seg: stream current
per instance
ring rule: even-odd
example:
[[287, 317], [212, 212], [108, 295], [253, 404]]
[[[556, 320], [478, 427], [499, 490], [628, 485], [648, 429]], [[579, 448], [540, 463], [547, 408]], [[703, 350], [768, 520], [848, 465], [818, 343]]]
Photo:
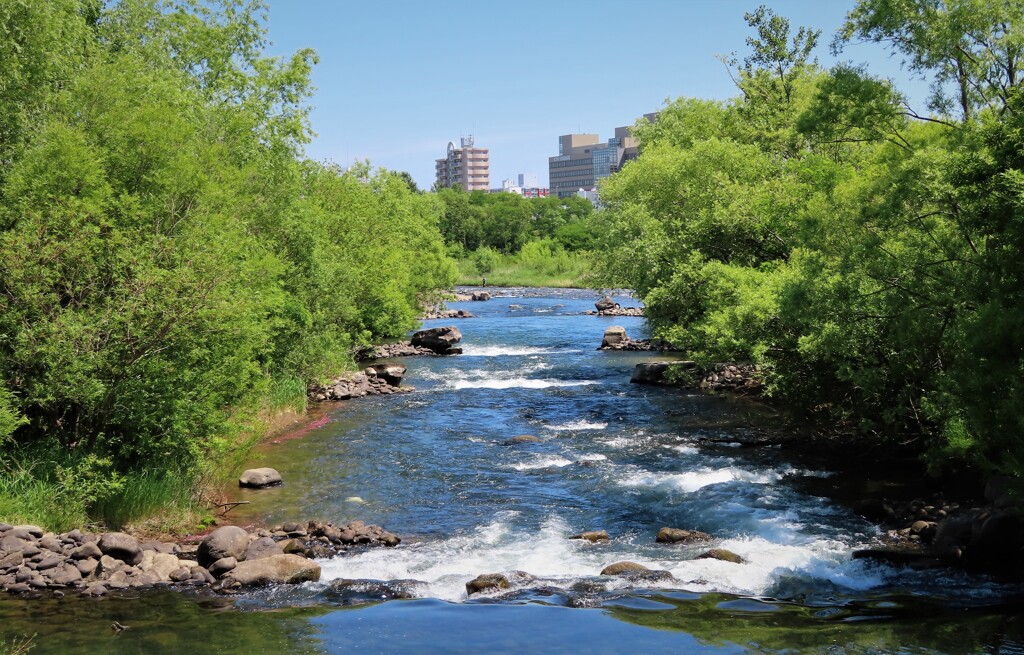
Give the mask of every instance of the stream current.
[[[740, 447], [786, 430], [771, 410], [747, 400], [628, 383], [634, 364], [661, 358], [655, 353], [596, 351], [606, 327], [621, 324], [634, 339], [646, 336], [644, 319], [585, 316], [597, 297], [591, 290], [498, 290], [492, 301], [449, 304], [475, 313], [474, 319], [429, 321], [424, 327], [455, 324], [463, 331], [463, 356], [408, 358], [405, 384], [416, 392], [342, 402], [302, 437], [278, 439], [261, 448], [252, 463], [278, 468], [287, 484], [238, 496], [252, 503], [234, 510], [235, 520], [272, 523], [313, 517], [338, 524], [356, 519], [379, 524], [403, 537], [402, 545], [323, 561], [321, 582], [231, 598], [194, 597], [164, 591], [93, 601], [71, 599], [0, 602], [0, 636], [37, 633], [34, 652], [341, 652], [393, 653], [648, 652], [664, 648], [713, 653], [1024, 653], [1021, 590], [980, 577], [945, 569], [921, 571], [851, 558], [853, 550], [874, 544], [882, 530], [844, 507], [807, 492], [806, 478], [828, 477], [830, 471], [798, 465], [777, 447]], [[467, 597], [465, 583], [483, 573], [526, 571], [537, 579], [498, 594]], [[623, 559], [670, 572], [675, 580], [643, 583], [599, 576], [602, 567]], [[716, 537], [713, 545], [656, 545], [654, 537], [662, 526], [701, 530]], [[397, 581], [411, 599], [385, 600], [377, 582], [338, 586], [338, 580]], [[710, 547], [728, 549], [745, 559], [743, 564], [696, 557]], [[567, 538], [585, 530], [607, 530], [611, 541], [602, 545]], [[133, 628], [111, 636], [111, 619]], [[518, 435], [534, 435], [536, 442], [509, 443]], [[638, 304], [628, 297], [615, 297], [624, 306]]]

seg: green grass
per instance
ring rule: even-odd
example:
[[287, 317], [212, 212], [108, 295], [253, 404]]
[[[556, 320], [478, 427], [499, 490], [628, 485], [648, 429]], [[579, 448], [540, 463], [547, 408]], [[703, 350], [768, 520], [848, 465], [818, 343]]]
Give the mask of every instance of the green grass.
[[289, 410], [300, 415], [305, 412], [307, 399], [307, 385], [301, 378], [294, 376], [289, 376], [282, 378], [276, 378], [272, 380], [267, 400], [267, 407], [271, 414], [276, 414]]
[[528, 252], [524, 247], [524, 252], [517, 255], [499, 255], [490, 271], [482, 276], [471, 257], [458, 259], [458, 285], [475, 286], [481, 284], [482, 278], [486, 276], [487, 286], [511, 286], [572, 288], [586, 286], [586, 279], [589, 272], [587, 257], [584, 253], [572, 253], [561, 251], [540, 253]]
[[145, 524], [148, 532], [174, 532], [180, 527], [197, 521], [194, 517], [202, 512], [194, 497], [195, 480], [193, 476], [169, 471], [142, 471], [125, 476], [120, 489], [94, 502], [89, 509], [89, 517], [111, 529], [122, 529], [129, 525]]
[[32, 524], [41, 526], [57, 532], [62, 532], [89, 524], [85, 500], [51, 477], [38, 474], [35, 469], [40, 465], [24, 465], [18, 461], [0, 465], [0, 519], [13, 524]]

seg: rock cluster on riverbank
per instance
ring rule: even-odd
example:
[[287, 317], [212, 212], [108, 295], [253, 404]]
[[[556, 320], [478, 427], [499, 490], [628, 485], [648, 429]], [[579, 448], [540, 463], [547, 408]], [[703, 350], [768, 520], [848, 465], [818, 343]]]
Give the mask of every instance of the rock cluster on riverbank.
[[448, 356], [462, 353], [462, 349], [456, 346], [462, 339], [461, 332], [455, 326], [446, 326], [417, 331], [410, 341], [379, 345], [367, 351], [360, 352], [355, 355], [360, 360], [381, 359], [416, 356]]
[[210, 588], [226, 594], [246, 587], [320, 580], [320, 566], [310, 558], [333, 557], [356, 547], [397, 546], [401, 539], [382, 528], [356, 521], [344, 526], [312, 521], [304, 525], [294, 523], [249, 532], [235, 525], [218, 528], [196, 544], [143, 541], [124, 533], [87, 533], [77, 530], [58, 535], [30, 525], [16, 526], [0, 523], [0, 590], [15, 593], [47, 591], [60, 595], [71, 592], [92, 596], [102, 596], [117, 590], [166, 586]]
[[418, 320], [454, 319], [462, 319], [475, 318], [475, 315], [466, 310], [460, 309], [447, 309], [437, 307], [427, 310]]
[[311, 386], [306, 393], [311, 401], [319, 402], [344, 400], [372, 395], [383, 395], [413, 391], [409, 388], [401, 388], [400, 384], [407, 368], [398, 364], [376, 364], [365, 368], [362, 372], [345, 374], [337, 377], [327, 384], [322, 386]]
[[876, 559], [921, 567], [943, 564], [1019, 580], [1024, 579], [1024, 514], [1020, 498], [1007, 491], [1006, 478], [995, 478], [986, 485], [985, 496], [988, 503], [968, 507], [945, 501], [941, 495], [899, 502], [884, 500], [871, 500], [859, 504], [854, 508], [864, 516], [895, 526], [882, 547], [862, 550], [853, 555], [857, 558]]
[[675, 362], [649, 362], [636, 364], [630, 382], [640, 384], [667, 385], [710, 392], [732, 392], [746, 394], [759, 394], [762, 389], [762, 381], [758, 370], [754, 365], [731, 363], [718, 363], [705, 368], [692, 361], [677, 361]]

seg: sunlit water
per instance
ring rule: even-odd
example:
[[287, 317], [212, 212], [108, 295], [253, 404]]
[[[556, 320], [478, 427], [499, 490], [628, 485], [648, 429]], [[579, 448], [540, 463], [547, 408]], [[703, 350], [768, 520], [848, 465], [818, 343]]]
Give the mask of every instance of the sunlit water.
[[[471, 652], [641, 652], [668, 647], [694, 652], [1022, 652], [1017, 589], [953, 571], [917, 572], [851, 558], [852, 550], [874, 543], [881, 529], [823, 498], [807, 495], [800, 480], [830, 474], [787, 461], [782, 450], [737, 446], [784, 429], [771, 411], [751, 402], [628, 383], [634, 364], [659, 358], [657, 354], [596, 351], [606, 326], [623, 325], [634, 338], [645, 336], [643, 319], [585, 316], [597, 296], [587, 291], [510, 292], [513, 296], [450, 305], [472, 311], [478, 318], [455, 322], [464, 334], [462, 357], [404, 359], [413, 394], [353, 400], [338, 405], [328, 423], [300, 437], [262, 448], [254, 464], [278, 467], [287, 483], [278, 489], [240, 494], [239, 519], [274, 521], [317, 518], [339, 523], [355, 519], [378, 523], [404, 537], [403, 545], [324, 561], [322, 582], [219, 601], [156, 592], [139, 599], [45, 604], [48, 625], [75, 616], [101, 625], [116, 608], [121, 623], [140, 625], [112, 640], [103, 627], [102, 648], [134, 652], [191, 652], [207, 632], [211, 652], [232, 652], [246, 638], [221, 639], [226, 631], [261, 631], [280, 636], [286, 649], [270, 639], [260, 652]], [[695, 557], [709, 547], [654, 544], [661, 526], [703, 530], [746, 561], [743, 565]], [[501, 595], [467, 598], [465, 583], [480, 574], [519, 570], [538, 578]], [[341, 579], [419, 581], [406, 587], [416, 599], [371, 603], [375, 593], [332, 589], [331, 583]], [[623, 559], [672, 572], [675, 581], [637, 584], [598, 576], [602, 567]], [[74, 633], [45, 628], [38, 639], [38, 652], [75, 652]], [[567, 537], [595, 528], [609, 531], [611, 542], [597, 545]], [[0, 616], [24, 616], [27, 604], [0, 603]], [[155, 606], [164, 619], [151, 625], [145, 616]], [[517, 435], [535, 435], [537, 443], [509, 443]], [[180, 621], [191, 626], [188, 635], [169, 627]], [[80, 653], [102, 647], [87, 638]], [[15, 618], [6, 629], [29, 630]]]

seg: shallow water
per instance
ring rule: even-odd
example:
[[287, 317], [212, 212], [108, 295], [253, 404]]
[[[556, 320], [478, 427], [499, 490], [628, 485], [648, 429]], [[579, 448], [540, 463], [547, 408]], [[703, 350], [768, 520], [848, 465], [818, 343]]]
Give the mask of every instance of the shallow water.
[[[232, 512], [236, 519], [278, 521], [315, 517], [337, 523], [357, 519], [381, 524], [403, 536], [404, 545], [322, 562], [322, 582], [232, 599], [199, 599], [162, 591], [135, 600], [0, 602], [0, 636], [39, 632], [34, 652], [327, 652], [559, 652], [645, 652], [668, 647], [694, 652], [791, 652], [1024, 653], [1018, 589], [954, 571], [919, 572], [851, 559], [851, 551], [877, 539], [880, 528], [823, 498], [808, 495], [800, 481], [830, 472], [803, 468], [775, 449], [736, 446], [786, 429], [771, 411], [752, 402], [628, 384], [633, 365], [659, 355], [596, 351], [605, 327], [622, 324], [634, 338], [645, 336], [643, 319], [585, 316], [596, 298], [592, 291], [515, 291], [487, 302], [452, 303], [479, 316], [454, 323], [463, 331], [465, 355], [447, 358], [408, 358], [406, 381], [417, 393], [342, 402], [326, 423], [297, 438], [263, 447], [253, 465], [272, 465], [283, 473], [285, 487], [238, 495], [251, 503]], [[664, 525], [710, 532], [719, 546], [743, 556], [744, 565], [696, 558], [706, 547], [657, 545], [653, 536]], [[499, 596], [466, 598], [465, 583], [481, 573], [516, 570], [538, 577]], [[626, 559], [671, 572], [675, 581], [634, 584], [597, 575], [606, 564]], [[416, 580], [402, 587], [413, 600], [379, 600], [388, 591], [375, 583], [335, 588], [333, 582], [351, 579], [378, 581]], [[596, 545], [566, 537], [591, 528], [608, 530], [612, 541]], [[509, 438], [527, 433], [541, 439], [535, 443], [508, 444]], [[133, 628], [114, 636], [108, 626], [113, 619]]]

